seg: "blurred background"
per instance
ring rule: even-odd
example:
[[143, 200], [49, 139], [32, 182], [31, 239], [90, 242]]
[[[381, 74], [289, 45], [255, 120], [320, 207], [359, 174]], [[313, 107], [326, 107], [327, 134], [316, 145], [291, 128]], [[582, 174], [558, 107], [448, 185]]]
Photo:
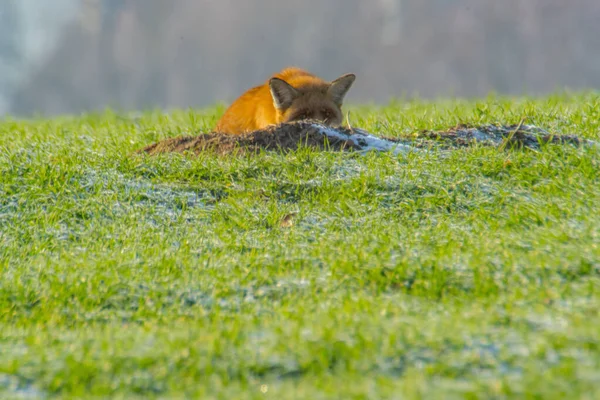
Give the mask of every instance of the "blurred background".
[[271, 74], [288, 65], [298, 65], [330, 80], [346, 72], [355, 72], [358, 77], [347, 98], [348, 102], [386, 102], [395, 97], [484, 96], [492, 91], [503, 94], [542, 94], [560, 89], [600, 89], [600, 0], [199, 0], [0, 0], [0, 114], [26, 115], [39, 112], [48, 115], [96, 110], [108, 107], [124, 110], [137, 110], [151, 108], [199, 107], [230, 102], [245, 89], [265, 81]]

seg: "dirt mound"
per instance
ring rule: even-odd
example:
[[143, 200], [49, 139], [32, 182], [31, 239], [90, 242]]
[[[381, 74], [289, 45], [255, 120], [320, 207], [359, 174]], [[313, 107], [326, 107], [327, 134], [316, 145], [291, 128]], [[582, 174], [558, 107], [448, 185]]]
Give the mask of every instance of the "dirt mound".
[[331, 128], [315, 122], [302, 121], [279, 125], [241, 135], [231, 135], [219, 133], [208, 133], [197, 136], [183, 136], [170, 138], [148, 146], [138, 152], [151, 155], [174, 152], [198, 154], [205, 151], [213, 151], [218, 154], [239, 153], [256, 153], [264, 150], [293, 151], [301, 147], [313, 147], [323, 150], [346, 151], [391, 151], [398, 153], [434, 147], [445, 149], [462, 148], [477, 144], [502, 148], [511, 147], [538, 149], [544, 143], [583, 145], [593, 143], [574, 135], [553, 135], [541, 128], [528, 125], [492, 125], [472, 126], [461, 124], [444, 131], [422, 131], [407, 137], [395, 138], [377, 137], [361, 129], [350, 129], [341, 127]]
[[416, 141], [426, 144], [430, 144], [433, 141], [436, 145], [448, 148], [458, 148], [471, 146], [475, 143], [498, 147], [525, 148], [538, 149], [540, 145], [549, 143], [558, 144], [568, 144], [579, 145], [590, 144], [593, 142], [581, 138], [576, 135], [558, 135], [552, 134], [537, 126], [517, 124], [511, 125], [489, 125], [473, 126], [464, 124], [460, 124], [445, 131], [430, 131], [426, 130], [419, 132], [416, 136]]
[[[140, 151], [151, 155], [172, 152], [182, 153], [187, 152], [198, 153], [209, 150], [222, 154], [234, 152], [258, 152], [262, 150], [276, 150], [293, 151], [302, 146], [307, 147], [315, 147], [321, 149], [341, 150], [360, 149], [360, 147], [350, 140], [342, 136], [338, 137], [328, 137], [322, 133], [320, 125], [306, 122], [298, 122], [279, 125], [241, 135], [231, 135], [220, 133], [208, 133], [197, 136], [183, 136], [166, 139], [162, 141], [148, 146]], [[348, 136], [352, 133], [348, 130], [342, 128], [338, 131]]]

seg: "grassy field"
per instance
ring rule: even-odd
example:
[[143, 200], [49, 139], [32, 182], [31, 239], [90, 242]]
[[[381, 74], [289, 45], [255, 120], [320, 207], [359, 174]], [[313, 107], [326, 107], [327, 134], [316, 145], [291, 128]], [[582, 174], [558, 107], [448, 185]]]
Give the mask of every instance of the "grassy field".
[[[551, 145], [538, 152], [475, 147], [446, 153], [437, 151], [394, 156], [388, 153], [349, 154], [302, 149], [290, 154], [269, 153], [240, 157], [205, 154], [195, 158], [173, 154], [155, 157], [133, 156], [135, 150], [166, 137], [211, 130], [224, 107], [203, 110], [122, 114], [111, 112], [74, 117], [22, 120], [6, 118], [0, 123], [0, 398], [33, 398], [372, 399], [533, 398], [556, 399], [600, 399], [600, 150]], [[457, 123], [517, 123], [523, 118], [552, 132], [573, 133], [600, 140], [600, 94], [586, 93], [532, 99], [491, 97], [477, 101], [393, 102], [385, 106], [351, 106], [351, 124], [385, 136], [407, 135], [419, 129], [445, 129]]]

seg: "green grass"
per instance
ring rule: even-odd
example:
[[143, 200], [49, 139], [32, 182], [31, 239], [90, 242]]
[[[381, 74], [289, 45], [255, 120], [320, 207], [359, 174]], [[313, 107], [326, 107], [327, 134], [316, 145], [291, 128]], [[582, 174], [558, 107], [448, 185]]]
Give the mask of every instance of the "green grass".
[[[163, 138], [212, 129], [223, 108], [144, 113], [137, 115], [107, 112], [82, 117], [0, 121], [0, 398], [101, 398], [304, 399], [600, 398], [600, 151], [548, 145], [538, 152], [483, 148], [393, 156], [387, 153], [347, 154], [302, 149], [290, 154], [267, 153], [242, 157], [166, 155], [152, 158], [132, 155], [133, 151]], [[384, 107], [351, 106], [352, 124], [386, 136], [406, 135], [421, 129], [443, 129], [458, 123], [518, 123], [522, 117], [553, 132], [572, 133], [600, 140], [600, 94], [587, 93], [535, 98], [490, 97], [479, 101], [392, 102]], [[293, 214], [291, 227], [280, 223]]]

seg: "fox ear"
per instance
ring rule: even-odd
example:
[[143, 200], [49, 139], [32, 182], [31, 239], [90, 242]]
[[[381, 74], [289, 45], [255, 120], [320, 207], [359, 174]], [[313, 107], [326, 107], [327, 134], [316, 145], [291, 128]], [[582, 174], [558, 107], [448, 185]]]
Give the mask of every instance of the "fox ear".
[[298, 90], [283, 80], [278, 78], [271, 78], [269, 82], [270, 89], [274, 104], [276, 108], [280, 110], [284, 110], [290, 107], [293, 101], [298, 95]]
[[331, 82], [328, 92], [333, 100], [336, 104], [341, 105], [348, 91], [354, 82], [357, 77], [353, 74], [345, 74]]

